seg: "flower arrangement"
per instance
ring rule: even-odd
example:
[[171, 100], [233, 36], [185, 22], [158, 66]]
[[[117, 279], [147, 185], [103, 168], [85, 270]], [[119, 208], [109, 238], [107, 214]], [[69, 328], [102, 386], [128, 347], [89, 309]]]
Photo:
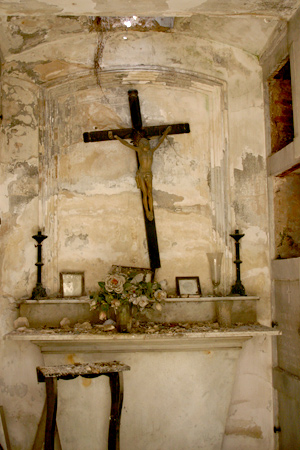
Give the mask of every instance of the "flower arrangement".
[[91, 300], [91, 309], [101, 309], [99, 317], [101, 321], [107, 318], [109, 310], [113, 308], [116, 314], [123, 305], [130, 305], [138, 311], [144, 314], [149, 315], [150, 310], [154, 310], [161, 311], [163, 303], [167, 296], [166, 292], [162, 287], [166, 282], [151, 282], [151, 273], [143, 273], [138, 270], [130, 270], [126, 273], [109, 273], [105, 280], [98, 283], [100, 288], [98, 292], [94, 293], [90, 296]]

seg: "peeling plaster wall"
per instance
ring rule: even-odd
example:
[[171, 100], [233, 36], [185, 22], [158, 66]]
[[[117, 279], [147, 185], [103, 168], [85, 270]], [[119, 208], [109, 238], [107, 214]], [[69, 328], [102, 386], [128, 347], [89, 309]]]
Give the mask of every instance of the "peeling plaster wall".
[[[119, 181], [114, 193], [131, 190], [134, 203], [127, 206], [127, 218], [140, 207], [134, 180], [135, 161], [123, 158], [124, 150], [114, 143], [101, 143], [101, 153], [105, 149], [108, 171], [98, 156], [100, 144], [83, 145], [82, 132], [96, 127], [103, 129], [131, 126], [126, 91], [132, 87], [138, 87], [142, 96], [144, 90], [154, 101], [145, 100], [142, 109], [144, 124], [186, 121], [192, 122], [193, 131], [190, 136], [168, 137], [171, 146], [177, 145], [179, 155], [193, 148], [196, 155], [211, 153], [209, 161], [202, 160], [199, 166], [205, 165], [198, 188], [201, 200], [192, 199], [192, 189], [182, 201], [180, 188], [166, 195], [159, 185], [154, 185], [157, 207], [167, 211], [174, 200], [173, 211], [187, 204], [202, 209], [201, 216], [215, 215], [214, 209], [221, 207], [226, 230], [231, 233], [236, 227], [251, 233], [250, 242], [253, 249], [253, 237], [266, 244], [265, 196], [264, 169], [264, 133], [261, 123], [263, 112], [259, 68], [256, 59], [239, 50], [202, 40], [169, 33], [127, 33], [129, 40], [123, 41], [123, 33], [103, 33], [104, 49], [100, 64], [103, 71], [113, 70], [121, 72], [133, 68], [117, 90], [115, 79], [112, 87], [106, 86], [109, 81], [105, 80], [101, 90], [94, 86], [94, 79], [90, 77], [97, 38], [96, 33], [85, 33], [78, 35], [74, 20], [66, 19], [66, 29], [60, 44], [53, 37], [56, 30], [59, 38], [62, 27], [61, 17], [57, 24], [41, 23], [39, 37], [49, 35], [47, 42], [37, 40], [40, 45], [34, 46], [34, 33], [28, 34], [30, 25], [36, 30], [37, 22], [11, 20], [16, 29], [20, 27], [26, 50], [9, 55], [4, 71], [4, 77], [13, 71], [23, 77], [33, 76], [35, 83], [47, 83], [37, 94], [45, 105], [44, 117], [40, 117], [40, 150], [46, 168], [40, 175], [41, 188], [39, 222], [47, 235], [57, 224], [50, 224], [51, 203], [66, 201], [70, 205], [70, 190], [82, 196], [82, 204], [95, 215], [97, 210], [85, 202], [84, 195], [99, 195], [99, 188], [112, 190], [110, 179], [116, 177]], [[215, 104], [211, 104], [205, 118], [200, 106], [200, 96], [190, 103], [195, 81], [192, 76], [178, 77], [186, 69], [207, 78], [202, 84], [224, 83], [224, 92], [217, 101], [224, 102], [218, 120], [213, 121]], [[201, 251], [203, 256], [214, 245], [226, 252], [227, 264], [224, 270], [227, 291], [234, 280], [232, 261], [233, 242], [224, 235], [224, 230], [215, 229], [216, 237], [212, 237], [212, 226], [206, 225], [210, 238]], [[76, 247], [87, 245], [88, 234], [79, 224], [72, 239], [68, 226], [63, 230], [56, 228], [53, 233], [63, 233], [59, 242], [65, 241], [72, 255], [76, 259]], [[155, 173], [166, 164], [172, 165], [169, 169], [173, 176], [178, 162], [175, 158], [164, 162], [169, 155], [159, 150], [154, 165], [154, 175], [161, 183], [170, 183], [171, 177], [165, 173], [165, 182], [161, 180], [163, 172]], [[201, 198], [202, 193], [211, 189], [212, 179], [225, 191], [221, 202], [208, 192]], [[243, 264], [242, 269], [253, 288], [252, 294], [256, 294], [257, 271], [251, 276], [251, 268]], [[157, 71], [167, 68], [173, 71], [161, 80], [151, 79], [151, 68]], [[56, 276], [53, 272], [61, 270], [59, 259], [63, 254], [62, 250], [47, 280], [48, 286]], [[49, 261], [53, 261], [53, 246], [47, 240], [44, 245]], [[207, 273], [201, 276], [207, 293], [211, 288]], [[100, 271], [102, 277], [111, 263], [115, 262], [113, 252], [110, 259]], [[170, 271], [168, 283], [174, 286], [175, 272]], [[147, 265], [146, 248], [144, 243], [144, 251], [139, 257]], [[134, 237], [125, 237], [128, 246], [131, 239], [141, 241], [133, 231]], [[257, 259], [250, 254], [249, 259], [257, 270]], [[118, 166], [109, 167], [110, 160], [118, 159]], [[259, 270], [267, 263], [267, 257], [262, 257]], [[49, 289], [52, 295], [57, 289], [57, 282]], [[259, 182], [252, 184], [254, 174], [259, 177]], [[123, 208], [125, 201], [114, 196]], [[148, 74], [139, 72], [144, 67], [148, 68]], [[52, 207], [57, 211], [63, 211], [57, 204]], [[86, 168], [83, 176], [78, 176], [83, 169], [83, 164]], [[78, 264], [81, 264], [82, 255], [78, 255]], [[246, 247], [247, 233], [242, 245]], [[58, 212], [55, 221], [62, 219]], [[211, 140], [216, 136], [221, 142]], [[206, 263], [200, 258], [200, 266]], [[200, 270], [192, 266], [196, 274]], [[127, 263], [135, 264], [134, 258]], [[24, 40], [25, 30], [29, 36]], [[84, 259], [88, 262], [90, 252]], [[126, 227], [121, 224], [123, 234]], [[76, 213], [76, 206], [70, 208]], [[104, 253], [99, 247], [98, 254]], [[46, 33], [46, 25], [51, 29]], [[191, 255], [193, 261], [199, 260]], [[114, 208], [118, 217], [118, 208]], [[199, 135], [196, 140], [196, 129]]]
[[[59, 110], [55, 141], [50, 143], [55, 155], [50, 164], [54, 163], [48, 185], [52, 184], [56, 194], [56, 204], [48, 215], [56, 216], [57, 228], [52, 227], [46, 217], [42, 224], [52, 235], [49, 240], [58, 239], [60, 249], [52, 243], [53, 250], [49, 256], [49, 266], [53, 266], [53, 258], [56, 257], [59, 270], [78, 270], [84, 266], [87, 273], [87, 288], [96, 288], [95, 280], [104, 278], [111, 265], [119, 261], [122, 265], [149, 266], [140, 196], [135, 184], [136, 161], [135, 154], [117, 142], [110, 142], [86, 144], [82, 143], [82, 130], [91, 129], [93, 124], [99, 129], [130, 127], [130, 121], [127, 90], [133, 85], [139, 89], [142, 113], [146, 124], [183, 122], [186, 116], [194, 133], [177, 137], [169, 136], [164, 144], [155, 152], [153, 166], [153, 191], [160, 251], [163, 262], [158, 274], [160, 278], [167, 278], [171, 289], [175, 290], [175, 277], [180, 269], [182, 276], [199, 272], [199, 265], [206, 266], [206, 251], [217, 244], [214, 234], [220, 234], [216, 227], [208, 178], [211, 177], [211, 148], [215, 142], [210, 129], [213, 125], [211, 118], [212, 93], [203, 87], [189, 91], [180, 86], [181, 74], [149, 70], [143, 73], [139, 71], [138, 76], [148, 81], [145, 86], [138, 80], [136, 72], [121, 70], [116, 73], [103, 73], [102, 82], [103, 93], [99, 95], [99, 88], [86, 92], [86, 83], [81, 82], [83, 90], [76, 94], [77, 82], [73, 86], [75, 94], [70, 101], [55, 89], [50, 98], [62, 97], [51, 111]], [[203, 288], [207, 292], [211, 289], [207, 266], [206, 272], [202, 272]], [[49, 279], [55, 293], [55, 275]], [[52, 199], [45, 196], [44, 203], [49, 204]], [[177, 101], [181, 107], [172, 110]]]
[[[43, 244], [45, 262], [43, 282], [51, 294], [57, 293], [59, 271], [64, 270], [85, 270], [88, 290], [104, 276], [112, 263], [147, 265], [147, 258], [139, 193], [135, 185], [135, 160], [119, 143], [83, 144], [82, 133], [94, 128], [107, 129], [130, 125], [126, 90], [133, 87], [139, 89], [144, 124], [190, 122], [192, 134], [169, 138], [157, 152], [153, 166], [157, 226], [163, 263], [158, 275], [168, 278], [171, 292], [175, 290], [175, 275], [199, 275], [205, 294], [212, 290], [205, 252], [221, 248], [225, 253], [221, 288], [227, 293], [234, 281], [234, 242], [228, 235], [238, 228], [245, 234], [242, 243], [242, 280], [248, 294], [259, 295], [258, 320], [265, 325], [270, 321], [270, 295], [263, 97], [260, 67], [256, 58], [238, 49], [182, 34], [127, 32], [127, 41], [121, 31], [97, 36], [95, 32], [88, 33], [88, 19], [50, 18], [13, 18], [6, 22], [2, 21], [2, 31], [7, 33], [3, 71], [3, 123], [1, 137], [2, 251], [1, 256], [3, 335], [11, 329], [16, 312], [6, 299], [30, 295], [36, 281], [36, 251], [32, 237], [39, 225], [49, 237]], [[223, 448], [232, 450], [242, 448], [259, 450], [272, 449], [272, 416], [271, 355], [270, 343], [253, 339], [244, 349], [239, 365]], [[43, 392], [37, 387], [34, 371], [40, 357], [35, 347], [16, 348], [1, 341], [1, 358], [4, 362], [1, 388], [14, 450], [26, 450], [31, 448], [42, 405]], [[93, 71], [96, 45], [100, 38], [104, 45], [100, 67], [100, 89]], [[17, 377], [24, 365], [27, 377]], [[247, 369], [255, 366], [255, 374]]]
[[[5, 251], [1, 252], [2, 284], [3, 290], [17, 296], [24, 296], [24, 286], [33, 282], [30, 259], [33, 255], [33, 249], [31, 243], [25, 236], [30, 236], [38, 218], [38, 133], [37, 88], [32, 84], [10, 77], [3, 85], [2, 91], [4, 115], [1, 151], [1, 187], [2, 225], [1, 229]], [[15, 285], [14, 292], [8, 287]], [[15, 275], [22, 273], [21, 279]]]

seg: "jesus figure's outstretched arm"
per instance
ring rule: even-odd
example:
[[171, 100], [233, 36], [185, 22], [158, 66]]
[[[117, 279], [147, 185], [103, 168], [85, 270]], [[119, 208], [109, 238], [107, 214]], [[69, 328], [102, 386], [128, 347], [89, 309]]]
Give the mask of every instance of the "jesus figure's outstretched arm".
[[121, 138], [117, 135], [113, 135], [113, 132], [111, 131], [108, 132], [108, 137], [111, 139], [115, 139], [119, 140], [122, 144], [136, 151], [137, 151], [137, 147], [129, 143], [125, 140]]
[[170, 132], [172, 128], [171, 126], [168, 126], [162, 135], [159, 139], [157, 145], [153, 148], [152, 149], [153, 152], [159, 147]]

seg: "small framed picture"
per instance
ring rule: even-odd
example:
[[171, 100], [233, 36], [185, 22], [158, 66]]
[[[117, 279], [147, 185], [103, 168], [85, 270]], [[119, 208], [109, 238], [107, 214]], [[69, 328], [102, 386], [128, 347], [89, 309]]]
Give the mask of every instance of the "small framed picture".
[[62, 297], [80, 297], [84, 295], [84, 272], [61, 272], [60, 275], [60, 289]]
[[193, 297], [200, 297], [201, 295], [201, 289], [200, 284], [199, 277], [176, 277], [176, 283], [177, 295], [180, 297], [186, 297], [184, 298]]

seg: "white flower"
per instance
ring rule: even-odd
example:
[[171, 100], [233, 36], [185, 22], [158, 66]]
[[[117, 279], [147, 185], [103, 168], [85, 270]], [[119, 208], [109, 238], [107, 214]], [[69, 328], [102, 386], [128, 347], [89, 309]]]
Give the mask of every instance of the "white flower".
[[92, 309], [96, 309], [97, 305], [97, 301], [96, 300], [92, 300], [90, 303], [90, 308]]
[[119, 300], [115, 299], [113, 299], [111, 303], [111, 306], [115, 308], [116, 310], [120, 305], [121, 304]]
[[142, 282], [144, 278], [144, 274], [143, 273], [139, 273], [132, 279], [131, 283], [133, 284], [137, 284], [141, 282], [141, 280]]
[[143, 296], [139, 297], [140, 301], [139, 299], [138, 305], [142, 308], [146, 307], [147, 306], [149, 302], [147, 297], [146, 296]]
[[162, 301], [166, 299], [167, 297], [167, 293], [165, 291], [158, 289], [160, 290], [157, 290], [154, 294], [155, 299], [159, 301]]
[[122, 293], [123, 289], [123, 286], [125, 282], [126, 281], [124, 276], [120, 275], [108, 275], [105, 281], [105, 287], [108, 292], [115, 292], [118, 294]]
[[151, 282], [152, 274], [151, 273], [147, 273], [145, 276], [145, 281], [146, 283]]
[[167, 290], [168, 283], [167, 280], [163, 280], [158, 283], [161, 285], [162, 290]]
[[99, 320], [102, 320], [100, 321], [105, 320], [106, 320], [107, 317], [105, 312], [103, 311], [101, 311], [99, 315]]
[[131, 297], [132, 300], [131, 301], [134, 305], [138, 305], [139, 303], [139, 301], [140, 297], [133, 297], [135, 296]]

